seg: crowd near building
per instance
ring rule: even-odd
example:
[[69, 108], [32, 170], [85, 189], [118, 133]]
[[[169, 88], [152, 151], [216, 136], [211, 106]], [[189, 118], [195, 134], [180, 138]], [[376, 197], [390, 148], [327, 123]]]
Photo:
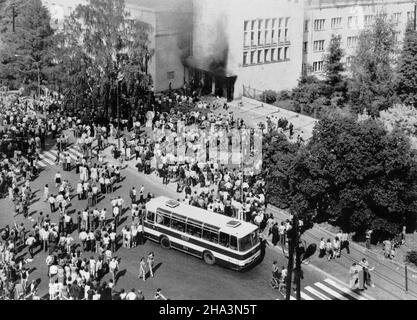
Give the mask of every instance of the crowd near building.
[[[126, 0], [126, 7], [131, 13], [131, 17], [140, 19], [151, 26], [150, 38], [155, 54], [150, 60], [148, 70], [154, 80], [153, 91], [158, 92], [171, 88], [176, 89], [191, 81], [197, 81], [202, 88], [203, 93], [216, 95], [230, 100], [240, 98], [246, 89], [269, 90], [285, 90], [294, 88], [302, 73], [307, 68], [319, 76], [323, 71], [324, 59], [332, 34], [340, 35], [342, 48], [345, 52], [344, 59], [348, 66], [357, 46], [359, 32], [373, 23], [376, 15], [383, 15], [397, 25], [397, 41], [401, 42], [407, 22], [414, 21], [414, 2], [410, 0], [230, 0]], [[53, 24], [57, 29], [62, 25], [63, 19], [83, 0], [43, 0], [45, 5], [50, 9]]]

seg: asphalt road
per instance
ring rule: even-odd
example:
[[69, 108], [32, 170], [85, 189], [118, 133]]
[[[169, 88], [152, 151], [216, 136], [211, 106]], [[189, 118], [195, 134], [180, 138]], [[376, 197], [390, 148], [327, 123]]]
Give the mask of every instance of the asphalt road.
[[[280, 266], [288, 263], [279, 248], [267, 247], [264, 260], [254, 268], [245, 272], [237, 272], [218, 266], [208, 266], [201, 260], [178, 251], [164, 249], [155, 243], [148, 241], [143, 245], [132, 249], [119, 248], [114, 256], [121, 258], [119, 274], [116, 289], [141, 289], [147, 299], [151, 299], [157, 288], [162, 288], [165, 295], [172, 299], [182, 299], [186, 300], [201, 299], [268, 299], [284, 299], [278, 292], [270, 287], [269, 283], [271, 276], [272, 261], [277, 260]], [[4, 199], [0, 199], [0, 226], [24, 222], [27, 229], [33, 225], [40, 211], [50, 214], [49, 205], [41, 200], [44, 185], [49, 184], [50, 192], [57, 194], [53, 181], [56, 172], [60, 171], [63, 178], [68, 180], [75, 189], [78, 178], [74, 170], [70, 172], [64, 172], [55, 165], [50, 165], [43, 170], [38, 178], [31, 183], [32, 189], [35, 193], [35, 201], [29, 208], [30, 219], [24, 219], [22, 215], [13, 218], [13, 207], [11, 201]], [[126, 205], [130, 204], [129, 191], [133, 185], [138, 189], [143, 184], [145, 188], [145, 194], [150, 191], [156, 195], [165, 195], [175, 198], [179, 198], [175, 192], [160, 183], [158, 178], [141, 174], [131, 168], [127, 168], [122, 171], [123, 180], [114, 193], [106, 196], [96, 205], [100, 209], [106, 206], [108, 214], [111, 210], [110, 200], [114, 197], [121, 195], [125, 200]], [[45, 262], [46, 253], [40, 252], [35, 257], [33, 261], [26, 266], [30, 269], [30, 279], [40, 279], [39, 291], [42, 295], [47, 294], [48, 283], [47, 270]], [[145, 282], [137, 278], [140, 257], [147, 255], [151, 250], [155, 253], [155, 264], [157, 268], [154, 278], [150, 278]], [[311, 286], [318, 282], [324, 283], [326, 275], [310, 266], [305, 266], [302, 287]], [[79, 200], [75, 197], [71, 202], [70, 210], [80, 211], [85, 208], [87, 200]], [[130, 209], [121, 218], [122, 224], [130, 223]], [[58, 217], [56, 213], [51, 215], [52, 222], [58, 222]], [[78, 242], [78, 232], [73, 232], [73, 238]], [[88, 258], [93, 254], [88, 252], [82, 255]], [[28, 256], [25, 248], [21, 254]], [[319, 296], [314, 296], [314, 300], [320, 300]], [[107, 274], [104, 280], [110, 279]], [[119, 233], [122, 227], [118, 227]]]

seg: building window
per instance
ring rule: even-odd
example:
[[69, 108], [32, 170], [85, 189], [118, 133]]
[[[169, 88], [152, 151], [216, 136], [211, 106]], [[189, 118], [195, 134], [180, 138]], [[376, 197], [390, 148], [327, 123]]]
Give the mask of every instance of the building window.
[[289, 58], [289, 47], [285, 47], [284, 50], [284, 60], [288, 60]]
[[173, 71], [169, 72], [167, 72], [167, 78], [168, 80], [172, 80], [175, 79], [175, 72]]
[[400, 41], [401, 35], [401, 31], [395, 31], [394, 35], [395, 41], [395, 42], [399, 43]]
[[244, 31], [248, 31], [249, 25], [249, 21], [244, 21]]
[[255, 57], [256, 51], [251, 51], [251, 59], [250, 63], [253, 64], [257, 63], [256, 62]]
[[407, 13], [407, 18], [408, 22], [413, 21], [414, 21], [414, 11], [410, 11], [408, 12]]
[[317, 40], [319, 41], [314, 41], [313, 45], [313, 49], [315, 52], [324, 51], [324, 42], [326, 41], [322, 40]]
[[347, 46], [348, 48], [352, 48], [357, 46], [358, 38], [357, 36], [352, 36], [354, 37], [347, 37]]
[[373, 24], [374, 20], [374, 15], [365, 15], [364, 20], [364, 25], [367, 26], [371, 26]]
[[250, 46], [249, 36], [248, 32], [244, 32], [244, 45], [245, 47]]
[[248, 60], [247, 62], [248, 56], [248, 52], [244, 52], [243, 55], [243, 64], [244, 66], [248, 65]]
[[303, 45], [303, 51], [306, 55], [308, 52], [308, 42], [304, 42]]
[[269, 49], [265, 49], [264, 54], [264, 60], [265, 62], [269, 62], [271, 61], [270, 58], [270, 51]]
[[269, 28], [270, 19], [266, 19], [265, 22], [265, 29], [268, 30]]
[[309, 20], [305, 20], [304, 23], [304, 32], [308, 32], [309, 30], [309, 23], [310, 21]]
[[325, 19], [318, 19], [314, 20], [314, 29], [315, 31], [319, 31], [324, 30], [325, 23]]
[[271, 41], [270, 37], [269, 37], [270, 35], [268, 31], [265, 31], [265, 45], [270, 45]]
[[281, 61], [282, 59], [282, 48], [278, 48], [277, 61]]
[[276, 30], [274, 29], [272, 29], [271, 34], [271, 40], [272, 44], [276, 44], [277, 43], [276, 36]]
[[348, 28], [357, 28], [358, 26], [358, 17], [356, 16], [349, 16], [348, 19]]
[[255, 32], [251, 32], [251, 44], [252, 46], [255, 45]]
[[332, 18], [331, 21], [331, 27], [332, 29], [336, 29], [341, 28], [342, 18], [343, 17], [335, 17], [337, 18]]
[[346, 59], [346, 63], [349, 67], [351, 65], [353, 57], [352, 59], [352, 56], [347, 56]]
[[256, 20], [252, 20], [251, 23], [251, 46], [256, 45], [255, 33], [256, 27]]
[[276, 61], [276, 48], [272, 48], [271, 51], [271, 61]]
[[396, 12], [398, 13], [393, 13], [393, 22], [397, 24], [400, 22], [401, 16], [401, 12]]
[[315, 61], [317, 62], [313, 62], [313, 72], [322, 72], [323, 70], [323, 61]]
[[263, 63], [263, 59], [262, 61], [263, 57], [262, 52], [264, 50], [258, 50], [258, 54], [256, 55], [258, 55], [257, 59], [257, 63]]

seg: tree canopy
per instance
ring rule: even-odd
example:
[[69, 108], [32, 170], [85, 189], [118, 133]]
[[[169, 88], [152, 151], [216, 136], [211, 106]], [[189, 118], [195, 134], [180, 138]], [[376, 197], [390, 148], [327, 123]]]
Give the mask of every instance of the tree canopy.
[[377, 116], [381, 110], [385, 110], [392, 106], [394, 102], [394, 59], [396, 51], [395, 28], [394, 24], [388, 21], [382, 13], [375, 16], [375, 21], [372, 26], [361, 31], [358, 38], [358, 46], [351, 65], [352, 78], [349, 83], [349, 93], [353, 110], [360, 114], [365, 109], [373, 116]]
[[[124, 0], [89, 0], [88, 4], [77, 6], [74, 12], [65, 20], [63, 30], [57, 36], [58, 46], [56, 56], [62, 66], [62, 70], [58, 71], [67, 74], [60, 86], [66, 89], [65, 95], [69, 97], [68, 104], [83, 105], [102, 112], [103, 116], [107, 117], [109, 108], [116, 105], [115, 100], [118, 94], [122, 105], [131, 107], [135, 102], [124, 98], [127, 96], [136, 98], [136, 102], [140, 94], [147, 90], [152, 81], [151, 77], [148, 72], [148, 65], [154, 52], [149, 47], [150, 43], [149, 34], [151, 30], [151, 25], [130, 17], [130, 13], [126, 10]], [[85, 92], [82, 96], [76, 96], [80, 92]], [[109, 111], [115, 113], [115, 107]]]
[[[52, 51], [54, 46], [53, 39], [53, 30], [50, 25], [50, 17], [48, 9], [42, 4], [41, 0], [20, 0], [15, 2], [6, 2], [2, 12], [3, 16], [0, 19], [0, 28], [2, 47], [0, 51], [0, 78], [2, 83], [11, 87], [16, 88], [24, 85], [33, 90], [37, 89], [38, 79], [38, 70], [41, 83], [48, 81], [49, 74], [49, 70], [53, 65], [53, 58]], [[15, 7], [15, 32], [13, 32], [12, 22], [13, 6]]]
[[396, 92], [401, 102], [405, 104], [417, 107], [417, 31], [414, 30], [412, 25], [409, 23], [405, 32], [404, 40], [403, 49], [399, 58], [397, 73], [396, 88]]

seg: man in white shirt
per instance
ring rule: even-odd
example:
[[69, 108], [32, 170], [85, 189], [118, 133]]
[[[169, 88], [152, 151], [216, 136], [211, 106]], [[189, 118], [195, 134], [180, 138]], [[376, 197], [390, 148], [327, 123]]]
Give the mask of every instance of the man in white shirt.
[[131, 290], [126, 296], [126, 300], [136, 300], [136, 296], [135, 289], [131, 289]]
[[120, 211], [118, 206], [114, 206], [113, 209], [113, 214], [115, 226], [116, 230], [119, 223], [119, 215]]
[[116, 275], [118, 271], [119, 266], [118, 265], [118, 261], [114, 258], [113, 257], [109, 264], [109, 270], [111, 275], [114, 282], [115, 284], [116, 282]]
[[82, 250], [85, 251], [86, 249], [86, 242], [88, 235], [84, 229], [82, 229], [79, 235], [79, 239], [81, 242], [82, 246]]

